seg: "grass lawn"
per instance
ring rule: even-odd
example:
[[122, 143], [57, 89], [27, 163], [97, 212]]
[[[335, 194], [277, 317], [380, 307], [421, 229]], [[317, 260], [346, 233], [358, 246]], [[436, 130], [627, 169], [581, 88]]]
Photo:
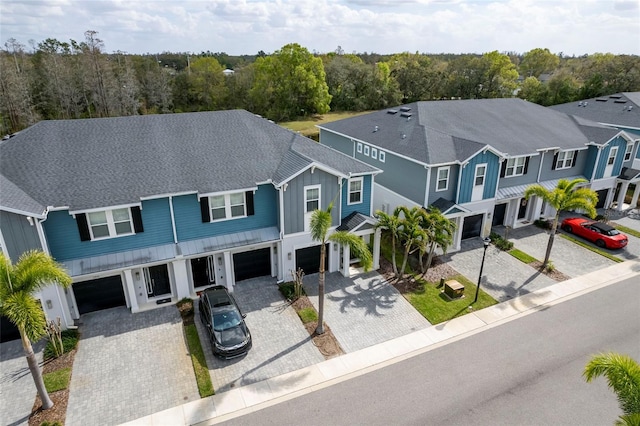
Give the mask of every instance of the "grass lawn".
[[514, 248], [508, 251], [509, 254], [522, 262], [526, 264], [529, 264], [536, 261], [537, 259], [522, 251]]
[[191, 324], [184, 327], [187, 339], [187, 342], [193, 365], [199, 392], [202, 398], [213, 395], [215, 393], [206, 362], [205, 356], [197, 331], [195, 324]]
[[303, 135], [308, 137], [313, 135], [317, 135], [320, 131], [314, 126], [321, 124], [339, 120], [367, 113], [371, 111], [366, 111], [364, 112], [330, 112], [326, 114], [305, 118], [307, 119], [288, 122], [277, 123], [281, 126], [296, 132], [299, 132]]
[[617, 225], [616, 223], [615, 228], [624, 233], [630, 235], [640, 238], [640, 232], [622, 225]]
[[68, 388], [72, 370], [70, 366], [66, 368], [57, 370], [43, 375], [43, 378], [46, 390], [51, 393]]
[[318, 316], [316, 312], [315, 308], [311, 307], [307, 308], [300, 309], [297, 313], [304, 325], [305, 324], [312, 322], [318, 321]]

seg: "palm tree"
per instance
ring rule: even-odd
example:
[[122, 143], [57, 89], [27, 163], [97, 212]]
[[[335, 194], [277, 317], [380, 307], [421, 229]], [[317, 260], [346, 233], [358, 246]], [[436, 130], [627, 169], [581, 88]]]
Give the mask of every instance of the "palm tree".
[[398, 272], [396, 258], [396, 247], [400, 234], [400, 221], [397, 208], [392, 215], [390, 215], [379, 210], [374, 213], [378, 221], [375, 227], [387, 230], [391, 236], [392, 264], [394, 274], [398, 279]]
[[447, 218], [436, 207], [431, 207], [427, 209], [427, 214], [423, 218], [424, 223], [422, 225], [427, 234], [428, 238], [427, 249], [428, 247], [428, 256], [424, 266], [421, 261], [422, 274], [426, 273], [432, 262], [436, 247], [440, 247], [444, 253], [453, 242], [453, 238], [456, 228], [456, 224]]
[[566, 210], [574, 210], [579, 209], [583, 210], [592, 218], [596, 216], [596, 211], [595, 206], [598, 200], [598, 196], [595, 191], [585, 187], [576, 188], [577, 185], [588, 182], [586, 179], [578, 178], [571, 181], [564, 179], [560, 179], [556, 187], [551, 191], [538, 184], [531, 185], [524, 191], [524, 197], [527, 201], [531, 196], [536, 196], [540, 198], [556, 210], [548, 243], [545, 256], [542, 267], [546, 267], [548, 263], [556, 232], [561, 211]]
[[423, 247], [428, 238], [427, 234], [421, 225], [424, 220], [425, 212], [421, 207], [414, 207], [410, 209], [405, 206], [399, 206], [394, 213], [399, 216], [402, 212], [402, 216], [400, 219], [400, 233], [401, 237], [404, 242], [404, 253], [403, 260], [399, 276], [402, 277], [404, 273], [408, 259], [410, 253], [417, 248], [418, 250]]
[[15, 266], [4, 254], [0, 253], [0, 313], [8, 318], [18, 328], [29, 368], [42, 403], [42, 408], [46, 410], [54, 406], [44, 386], [42, 374], [32, 347], [32, 341], [36, 341], [45, 334], [46, 321], [45, 316], [39, 301], [35, 298], [34, 294], [51, 284], [56, 283], [64, 287], [70, 286], [72, 281], [62, 266], [58, 264], [48, 255], [40, 251], [30, 251], [22, 254]]
[[327, 210], [315, 210], [312, 214], [310, 221], [310, 232], [313, 240], [321, 242], [319, 273], [318, 302], [318, 322], [315, 334], [320, 335], [324, 333], [323, 321], [324, 311], [325, 264], [327, 242], [334, 242], [342, 245], [349, 246], [351, 252], [357, 257], [359, 257], [365, 271], [368, 271], [372, 265], [372, 255], [363, 239], [356, 235], [343, 231], [338, 231], [328, 236], [332, 221], [331, 214], [333, 203], [330, 203]]
[[583, 375], [586, 381], [591, 382], [595, 377], [603, 376], [607, 379], [608, 385], [616, 393], [619, 404], [624, 414], [619, 419], [615, 424], [624, 425], [640, 425], [640, 364], [630, 357], [625, 355], [610, 352], [593, 356], [586, 366]]

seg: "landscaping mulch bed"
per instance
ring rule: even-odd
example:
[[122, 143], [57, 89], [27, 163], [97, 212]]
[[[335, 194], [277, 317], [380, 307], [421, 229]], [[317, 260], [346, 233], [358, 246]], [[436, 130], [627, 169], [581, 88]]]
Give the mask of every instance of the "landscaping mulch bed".
[[[318, 349], [325, 359], [329, 359], [346, 353], [343, 350], [329, 327], [324, 322], [324, 332], [321, 336], [316, 334], [317, 321], [315, 321], [304, 324], [306, 330], [312, 338], [313, 343]], [[302, 295], [296, 300], [291, 303], [292, 307], [297, 311], [306, 308], [314, 308], [306, 295]]]
[[[380, 267], [378, 271], [385, 279], [385, 280], [391, 284], [402, 294], [406, 294], [419, 289], [422, 285], [417, 283], [415, 278], [409, 274], [405, 274], [403, 279], [396, 279], [391, 262], [384, 257], [380, 257]], [[441, 278], [447, 279], [460, 274], [447, 263], [442, 262], [440, 258], [435, 257], [432, 261], [432, 264], [422, 278], [426, 281], [435, 283], [439, 282]], [[398, 264], [398, 269], [401, 267]]]
[[[54, 425], [56, 421], [61, 425], [65, 424], [69, 393], [69, 388], [48, 394], [55, 405], [51, 409], [45, 410], [41, 409], [42, 404], [40, 399], [37, 395], [28, 422], [29, 426], [40, 426], [44, 421]], [[42, 374], [48, 373], [73, 366], [73, 363], [77, 349], [73, 350], [59, 357], [45, 362], [42, 368]]]
[[572, 278], [555, 269], [553, 270], [547, 270], [546, 268], [542, 268], [543, 263], [540, 261], [530, 262], [529, 265], [530, 266], [544, 274], [554, 280], [558, 282], [564, 281]]

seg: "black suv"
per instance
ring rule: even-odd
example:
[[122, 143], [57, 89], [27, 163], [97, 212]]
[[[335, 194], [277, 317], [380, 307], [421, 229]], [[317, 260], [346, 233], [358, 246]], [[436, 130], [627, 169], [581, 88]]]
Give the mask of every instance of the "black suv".
[[200, 318], [207, 330], [212, 344], [214, 354], [220, 357], [228, 359], [244, 355], [251, 349], [252, 345], [251, 335], [244, 321], [245, 316], [241, 312], [235, 300], [224, 286], [212, 286], [201, 293], [199, 302]]

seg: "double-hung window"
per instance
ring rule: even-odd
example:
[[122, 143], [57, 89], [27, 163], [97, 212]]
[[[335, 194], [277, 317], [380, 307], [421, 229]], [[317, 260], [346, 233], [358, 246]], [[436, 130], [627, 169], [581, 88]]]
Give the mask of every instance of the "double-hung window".
[[122, 208], [110, 210], [91, 212], [87, 213], [87, 224], [89, 229], [91, 240], [101, 239], [133, 234], [134, 228], [130, 209], [128, 208]]
[[558, 153], [557, 158], [555, 165], [555, 169], [566, 169], [572, 167], [573, 162], [575, 154], [575, 151], [562, 151]]
[[524, 174], [525, 165], [526, 161], [526, 157], [518, 157], [516, 158], [511, 158], [507, 160], [505, 172], [505, 177], [515, 176], [519, 176]]
[[305, 187], [305, 213], [311, 213], [316, 210], [320, 208], [320, 185], [315, 186]]
[[449, 178], [450, 170], [450, 166], [442, 167], [437, 169], [437, 176], [436, 191], [444, 191], [448, 189]]
[[624, 157], [624, 161], [629, 161], [631, 158], [634, 144], [632, 143], [628, 143], [626, 146]]
[[362, 194], [363, 188], [363, 180], [362, 176], [357, 178], [353, 178], [349, 180], [349, 185], [348, 204], [356, 204], [361, 203], [363, 198]]
[[241, 192], [237, 193], [233, 193], [213, 196], [209, 196], [210, 217], [211, 221], [215, 221], [243, 217], [247, 216], [245, 192]]

